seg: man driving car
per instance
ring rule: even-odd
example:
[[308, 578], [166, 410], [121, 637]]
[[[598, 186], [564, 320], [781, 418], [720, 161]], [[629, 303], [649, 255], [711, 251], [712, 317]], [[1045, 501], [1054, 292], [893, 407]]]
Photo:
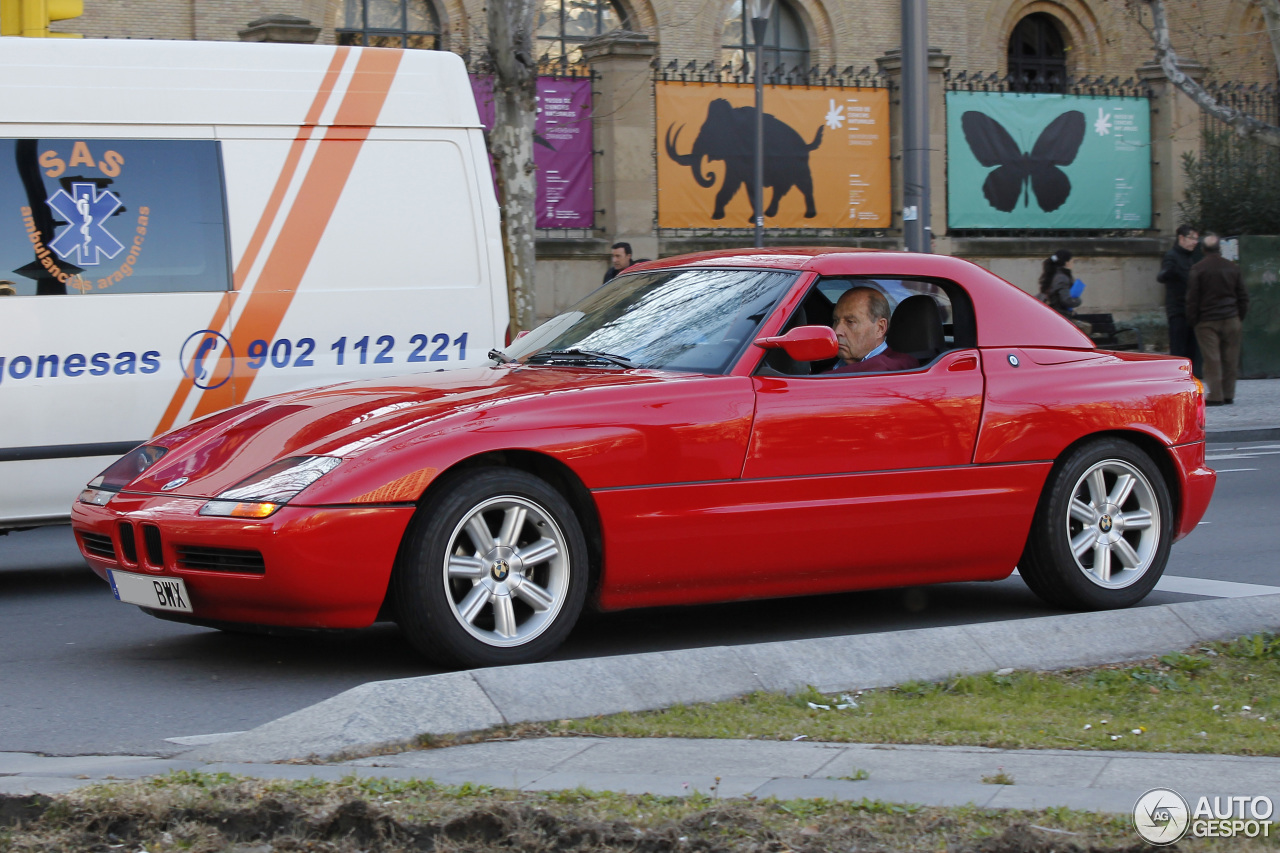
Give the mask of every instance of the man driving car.
[[839, 360], [830, 373], [876, 372], [911, 369], [920, 366], [914, 357], [890, 349], [885, 341], [889, 327], [891, 310], [887, 299], [878, 289], [858, 285], [844, 292], [835, 305], [833, 326], [839, 343]]

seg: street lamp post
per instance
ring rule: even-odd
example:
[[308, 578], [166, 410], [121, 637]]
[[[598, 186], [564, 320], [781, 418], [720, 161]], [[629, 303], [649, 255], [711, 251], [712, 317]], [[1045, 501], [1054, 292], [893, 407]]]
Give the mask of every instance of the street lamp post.
[[764, 189], [764, 141], [763, 76], [762, 69], [763, 45], [768, 25], [772, 12], [774, 0], [750, 0], [749, 6], [754, 46], [754, 73], [756, 118], [755, 131], [753, 203], [755, 216], [754, 235], [754, 245], [758, 248], [763, 247], [764, 207], [763, 201]]

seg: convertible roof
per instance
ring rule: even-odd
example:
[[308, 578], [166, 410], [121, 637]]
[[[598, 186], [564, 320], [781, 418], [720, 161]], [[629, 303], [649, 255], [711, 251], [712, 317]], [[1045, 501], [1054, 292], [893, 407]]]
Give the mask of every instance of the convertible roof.
[[1030, 346], [1093, 349], [1093, 342], [1068, 320], [1026, 292], [971, 261], [943, 255], [833, 247], [786, 247], [782, 248], [721, 250], [673, 257], [629, 267], [627, 272], [657, 270], [682, 267], [722, 268], [726, 267], [810, 271], [823, 276], [921, 277], [946, 279], [960, 284], [973, 300], [977, 320], [979, 345], [985, 347], [1019, 347]]

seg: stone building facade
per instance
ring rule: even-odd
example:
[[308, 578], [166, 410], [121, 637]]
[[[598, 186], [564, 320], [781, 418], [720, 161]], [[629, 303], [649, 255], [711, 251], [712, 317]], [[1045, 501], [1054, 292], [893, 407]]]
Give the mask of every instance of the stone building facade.
[[[1041, 259], [1061, 247], [1076, 254], [1075, 272], [1090, 283], [1083, 311], [1110, 311], [1124, 317], [1158, 316], [1163, 294], [1153, 275], [1178, 223], [1182, 153], [1198, 151], [1200, 112], [1156, 69], [1142, 0], [956, 0], [930, 3], [932, 218], [936, 251], [969, 257], [1024, 288], [1033, 289]], [[1068, 76], [1143, 81], [1153, 90], [1152, 139], [1154, 228], [1121, 236], [954, 236], [947, 232], [944, 75], [962, 72], [1009, 73], [1020, 39], [1037, 38], [1029, 68], [1044, 70], [1041, 59]], [[541, 317], [553, 315], [598, 285], [613, 240], [631, 241], [639, 257], [659, 257], [702, 248], [749, 244], [750, 234], [666, 235], [656, 227], [655, 121], [652, 70], [674, 60], [714, 66], [735, 62], [743, 0], [544, 0], [539, 42], [552, 58], [563, 50], [590, 63], [599, 76], [595, 88], [596, 205], [599, 210], [594, 233], [546, 233], [539, 241], [537, 310]], [[483, 52], [484, 0], [86, 0], [84, 16], [56, 27], [93, 37], [226, 40], [275, 38], [269, 25], [248, 26], [268, 15], [294, 16], [290, 38], [328, 43], [398, 43], [397, 25], [412, 44], [477, 56]], [[776, 56], [822, 69], [850, 67], [897, 75], [901, 4], [895, 0], [778, 0]], [[1275, 83], [1277, 70], [1256, 0], [1206, 0], [1196, 3], [1168, 2], [1174, 26], [1174, 45], [1194, 73], [1207, 79]], [[769, 242], [816, 242], [895, 248], [901, 246], [901, 221], [885, 232], [808, 239], [795, 235]], [[895, 209], [900, 209], [899, 157], [894, 158]], [[900, 153], [895, 104], [893, 154]]]

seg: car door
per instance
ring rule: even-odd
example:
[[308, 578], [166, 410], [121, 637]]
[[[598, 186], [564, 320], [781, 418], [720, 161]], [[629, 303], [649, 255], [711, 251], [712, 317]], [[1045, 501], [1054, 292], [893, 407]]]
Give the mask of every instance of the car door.
[[[985, 394], [982, 364], [966, 294], [956, 285], [945, 282], [945, 292], [936, 285], [920, 285], [918, 289], [937, 294], [947, 325], [941, 353], [928, 355], [922, 368], [888, 373], [779, 375], [763, 366], [753, 377], [757, 407], [740, 485], [739, 504], [766, 511], [772, 536], [758, 538], [741, 558], [754, 566], [763, 592], [812, 591], [933, 582], [1008, 573], [991, 560], [1001, 549], [992, 543], [1002, 507], [1014, 499], [998, 469], [972, 465]], [[877, 284], [895, 303], [917, 283], [897, 281]], [[834, 300], [840, 290], [821, 280], [814, 286]]]

